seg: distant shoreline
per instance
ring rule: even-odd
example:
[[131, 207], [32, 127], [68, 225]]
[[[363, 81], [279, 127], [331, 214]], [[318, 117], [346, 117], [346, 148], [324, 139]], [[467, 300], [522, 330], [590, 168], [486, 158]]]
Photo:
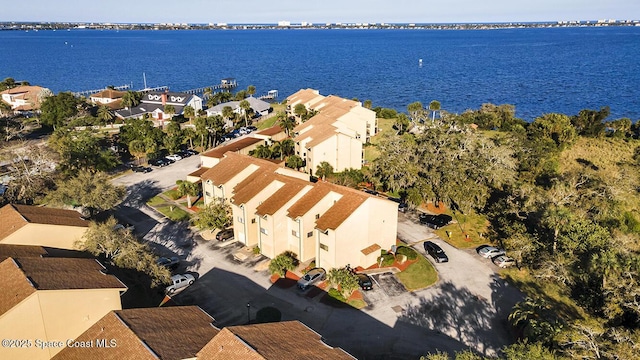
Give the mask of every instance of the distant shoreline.
[[495, 29], [540, 28], [593, 27], [640, 26], [640, 20], [591, 20], [587, 21], [523, 22], [485, 23], [443, 23], [439, 24], [425, 23], [325, 23], [319, 24], [305, 23], [295, 24], [284, 21], [277, 24], [228, 24], [224, 23], [210, 24], [166, 23], [103, 23], [81, 22], [0, 22], [0, 31], [55, 30], [82, 30], [86, 29], [101, 30], [276, 30], [299, 29], [303, 30], [310, 29], [356, 29], [373, 30], [380, 29], [403, 30], [472, 30]]

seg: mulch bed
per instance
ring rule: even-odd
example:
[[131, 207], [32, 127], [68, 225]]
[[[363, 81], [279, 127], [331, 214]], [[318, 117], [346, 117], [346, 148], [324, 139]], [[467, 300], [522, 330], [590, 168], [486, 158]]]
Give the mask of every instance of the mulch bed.
[[270, 279], [272, 283], [276, 286], [280, 288], [289, 288], [295, 286], [299, 278], [298, 276], [293, 273], [289, 271], [287, 271], [285, 275], [286, 276], [282, 278], [277, 274], [275, 274], [271, 275]]
[[[417, 259], [413, 260], [407, 260], [403, 263], [402, 264], [397, 261], [396, 261], [388, 267], [393, 267], [398, 268], [401, 272], [406, 270], [408, 266], [409, 266], [417, 261]], [[365, 270], [379, 269], [378, 265], [376, 263]], [[385, 268], [384, 266], [383, 269]]]

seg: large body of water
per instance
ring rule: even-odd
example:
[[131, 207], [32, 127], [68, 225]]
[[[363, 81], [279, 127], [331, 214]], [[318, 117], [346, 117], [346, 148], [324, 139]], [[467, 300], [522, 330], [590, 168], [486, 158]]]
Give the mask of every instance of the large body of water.
[[324, 30], [132, 31], [73, 30], [69, 31], [0, 31], [0, 45], [3, 55], [0, 65], [0, 78], [11, 77], [49, 88], [54, 92], [96, 89], [111, 85], [133, 84], [136, 89], [143, 88], [143, 72], [149, 87], [168, 85], [173, 92], [218, 84], [222, 78], [235, 77], [241, 87], [255, 85], [259, 94], [278, 88], [282, 99], [301, 88], [316, 88], [324, 95], [333, 94], [348, 98], [371, 99], [374, 105], [405, 111], [408, 104], [417, 100], [427, 104], [432, 100], [440, 100], [443, 109], [454, 112], [478, 108], [482, 103], [515, 104], [517, 116], [530, 120], [545, 113], [556, 112], [572, 115], [585, 108], [611, 107], [611, 118], [628, 117], [635, 121], [640, 119], [640, 27], [514, 29], [506, 30]]

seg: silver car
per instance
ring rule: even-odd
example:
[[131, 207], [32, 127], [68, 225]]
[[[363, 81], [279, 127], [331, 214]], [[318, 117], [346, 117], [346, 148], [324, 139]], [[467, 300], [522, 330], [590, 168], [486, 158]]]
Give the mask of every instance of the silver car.
[[505, 251], [501, 249], [494, 247], [490, 246], [486, 246], [478, 250], [478, 254], [484, 258], [491, 258], [505, 254]]
[[492, 262], [496, 265], [501, 268], [506, 268], [515, 265], [515, 260], [505, 255], [501, 255], [492, 259]]
[[179, 275], [175, 275], [171, 276], [172, 284], [166, 287], [165, 292], [168, 294], [172, 294], [179, 290], [187, 287], [191, 285], [195, 282], [195, 278], [190, 274], [183, 274]]
[[302, 277], [298, 280], [297, 285], [299, 289], [304, 290], [313, 285], [322, 281], [326, 278], [326, 271], [321, 268], [313, 268]]

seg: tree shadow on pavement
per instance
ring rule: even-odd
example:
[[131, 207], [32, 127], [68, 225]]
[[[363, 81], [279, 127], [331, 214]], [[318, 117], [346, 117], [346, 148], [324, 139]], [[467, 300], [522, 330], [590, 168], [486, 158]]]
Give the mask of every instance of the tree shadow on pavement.
[[266, 289], [254, 281], [253, 277], [269, 276], [263, 272], [256, 272], [249, 277], [226, 271], [219, 268], [213, 268], [201, 277], [191, 286], [173, 299], [178, 305], [198, 305], [215, 319], [214, 324], [219, 327], [248, 324], [258, 321], [258, 311], [267, 308], [277, 309], [281, 314], [281, 321], [297, 320], [319, 333], [327, 345], [340, 347], [360, 360], [379, 359], [415, 359], [438, 350], [450, 353], [468, 348], [468, 346], [444, 334], [411, 323], [397, 321], [391, 327], [364, 312], [350, 308], [334, 308], [307, 297], [295, 287], [285, 288], [273, 285]]
[[161, 190], [158, 186], [156, 181], [150, 180], [146, 180], [127, 187], [127, 192], [124, 200], [121, 205], [139, 208], [146, 205], [146, 202], [151, 198], [157, 194], [161, 192]]
[[502, 336], [495, 336], [502, 332], [497, 331], [496, 326], [500, 326], [500, 321], [497, 321], [495, 311], [487, 300], [473, 293], [466, 288], [459, 288], [450, 282], [443, 282], [438, 286], [436, 294], [430, 298], [419, 298], [419, 304], [407, 307], [399, 320], [418, 326], [445, 334], [456, 340], [461, 342], [485, 355], [494, 355], [497, 350], [509, 342]]

